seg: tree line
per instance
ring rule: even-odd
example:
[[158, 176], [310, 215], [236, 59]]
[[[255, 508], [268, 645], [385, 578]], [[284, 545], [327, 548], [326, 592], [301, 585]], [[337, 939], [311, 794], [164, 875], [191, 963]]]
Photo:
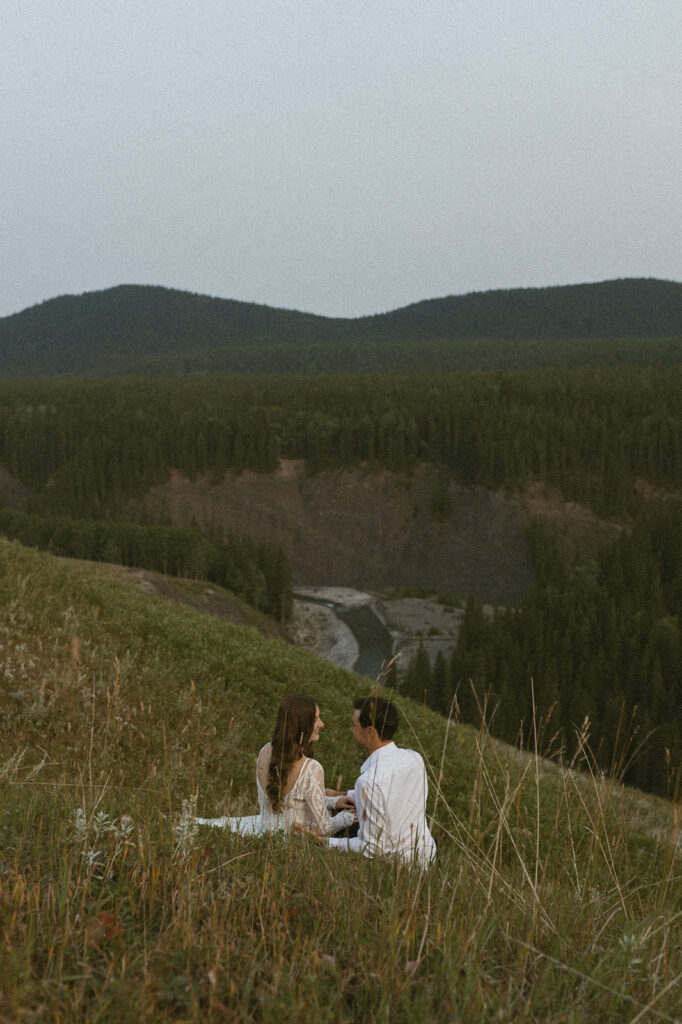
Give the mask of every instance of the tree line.
[[132, 497], [167, 479], [172, 468], [192, 478], [205, 474], [218, 481], [229, 471], [273, 472], [280, 458], [304, 460], [312, 472], [369, 464], [409, 473], [420, 461], [435, 463], [463, 485], [516, 489], [538, 479], [557, 489], [568, 500], [588, 504], [601, 516], [631, 515], [638, 507], [640, 483], [671, 490], [682, 486], [682, 366], [666, 369], [390, 376], [227, 378], [5, 383], [0, 384], [0, 465], [29, 489], [31, 511], [101, 518], [126, 510]]
[[587, 739], [599, 769], [623, 778], [626, 783], [663, 795], [671, 795], [679, 785], [682, 762], [682, 648], [679, 636], [682, 619], [682, 516], [678, 502], [649, 507], [618, 542], [602, 549], [595, 558], [568, 573], [563, 567], [554, 536], [546, 525], [536, 524], [534, 544], [542, 550], [538, 560], [543, 579], [518, 609], [500, 609], [490, 619], [476, 594], [468, 597], [457, 644], [449, 660], [439, 653], [432, 665], [422, 645], [412, 660], [402, 683], [403, 691], [444, 714], [456, 713], [464, 723], [480, 724], [484, 716], [496, 737], [532, 748], [537, 731], [543, 750], [562, 751], [567, 764], [577, 757]]
[[232, 534], [220, 541], [208, 537], [195, 526], [142, 525], [129, 522], [97, 521], [56, 516], [39, 515], [0, 506], [0, 533], [31, 547], [50, 551], [55, 555], [147, 569], [176, 577], [210, 581], [230, 590], [256, 609], [278, 620], [287, 620], [291, 615], [293, 598], [290, 564], [281, 546], [273, 542], [259, 542], [248, 537]]

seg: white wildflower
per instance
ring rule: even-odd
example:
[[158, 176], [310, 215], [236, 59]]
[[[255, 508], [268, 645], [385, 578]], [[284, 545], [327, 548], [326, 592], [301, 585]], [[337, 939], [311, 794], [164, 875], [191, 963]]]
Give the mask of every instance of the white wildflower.
[[78, 807], [73, 815], [73, 823], [74, 833], [73, 837], [76, 842], [82, 842], [87, 838], [89, 830], [88, 823], [84, 812], [82, 808]]
[[15, 778], [19, 768], [25, 756], [26, 750], [16, 751], [0, 768], [0, 779], [11, 781]]
[[618, 944], [626, 959], [628, 971], [636, 975], [643, 974], [643, 957], [644, 947], [642, 942], [635, 933], [621, 935]]
[[199, 829], [195, 819], [196, 804], [197, 800], [195, 795], [191, 798], [183, 801], [181, 815], [174, 829], [176, 842], [176, 852], [181, 856], [185, 856], [193, 849]]
[[91, 848], [82, 852], [87, 866], [90, 871], [93, 871], [100, 866], [100, 858], [102, 855], [102, 851]]
[[93, 828], [95, 836], [97, 836], [102, 832], [111, 831], [113, 823], [106, 812], [100, 811], [95, 814], [93, 822]]

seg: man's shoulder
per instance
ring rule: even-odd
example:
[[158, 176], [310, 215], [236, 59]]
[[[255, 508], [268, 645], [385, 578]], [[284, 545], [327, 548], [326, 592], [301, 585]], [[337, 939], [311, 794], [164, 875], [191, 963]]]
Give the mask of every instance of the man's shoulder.
[[422, 756], [417, 751], [404, 747], [399, 747], [392, 742], [379, 750], [380, 757], [377, 760], [377, 767], [390, 769], [390, 766], [401, 765], [406, 766], [423, 767], [424, 762]]
[[418, 752], [410, 748], [404, 747], [397, 747], [396, 745], [395, 749], [398, 755], [405, 760], [415, 760], [421, 763], [423, 763], [422, 755]]

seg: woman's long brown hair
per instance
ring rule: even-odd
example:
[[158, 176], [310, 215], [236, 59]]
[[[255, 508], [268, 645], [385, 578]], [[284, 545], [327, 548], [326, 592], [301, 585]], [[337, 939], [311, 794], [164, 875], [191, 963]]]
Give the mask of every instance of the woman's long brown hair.
[[271, 742], [272, 749], [266, 787], [266, 792], [273, 812], [277, 813], [281, 808], [282, 791], [286, 784], [291, 767], [301, 756], [311, 756], [311, 738], [316, 718], [317, 704], [313, 698], [303, 694], [290, 694], [283, 699], [278, 709], [277, 717]]

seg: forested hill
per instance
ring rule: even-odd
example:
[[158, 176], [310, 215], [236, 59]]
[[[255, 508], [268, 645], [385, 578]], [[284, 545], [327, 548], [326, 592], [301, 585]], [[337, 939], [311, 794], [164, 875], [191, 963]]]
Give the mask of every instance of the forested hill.
[[0, 375], [7, 377], [73, 375], [171, 374], [204, 372], [271, 373], [309, 373], [434, 370], [494, 370], [593, 365], [669, 365], [682, 360], [682, 284], [651, 279], [627, 279], [608, 282], [537, 289], [498, 290], [424, 301], [387, 313], [353, 319], [332, 318], [150, 286], [124, 285], [103, 291], [55, 298], [0, 320]]
[[392, 312], [359, 321], [384, 334], [405, 337], [549, 339], [554, 338], [649, 338], [680, 335], [682, 331], [682, 284], [652, 279], [623, 279], [593, 284], [480, 292], [420, 302]]
[[334, 321], [313, 315], [153, 286], [123, 285], [106, 290], [76, 295], [60, 296], [0, 320], [0, 373], [6, 376], [37, 376], [81, 373], [115, 373], [137, 370], [144, 359], [190, 355], [194, 352], [259, 343], [298, 343], [332, 337]]

